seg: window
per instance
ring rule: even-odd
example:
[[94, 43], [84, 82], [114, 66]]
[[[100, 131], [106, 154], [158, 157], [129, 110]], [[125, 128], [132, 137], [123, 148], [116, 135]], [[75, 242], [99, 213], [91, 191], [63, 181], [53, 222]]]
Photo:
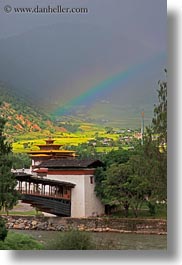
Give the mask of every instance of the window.
[[90, 184], [93, 184], [94, 182], [94, 176], [90, 176]]

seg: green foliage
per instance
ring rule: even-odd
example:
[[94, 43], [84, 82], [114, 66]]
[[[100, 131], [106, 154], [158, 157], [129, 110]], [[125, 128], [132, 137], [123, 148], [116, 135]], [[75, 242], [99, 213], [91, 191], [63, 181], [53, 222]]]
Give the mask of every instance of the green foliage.
[[90, 235], [88, 232], [84, 232], [76, 230], [70, 230], [72, 231], [65, 232], [60, 235], [59, 238], [55, 239], [54, 242], [50, 242], [50, 244], [46, 246], [46, 249], [53, 250], [88, 250], [95, 249], [95, 245], [92, 243]]
[[[167, 208], [166, 204], [158, 204], [153, 202], [145, 201], [142, 205], [140, 209], [138, 209], [137, 214], [137, 218], [141, 218], [162, 219], [167, 219]], [[110, 215], [110, 217], [122, 218], [126, 217], [126, 211], [124, 208], [116, 207], [114, 211]], [[130, 208], [129, 207], [127, 217], [130, 218], [136, 218], [134, 211]], [[151, 208], [149, 208], [149, 203], [151, 203]]]
[[43, 249], [43, 245], [39, 243], [32, 237], [24, 234], [20, 234], [12, 232], [9, 232], [8, 235], [4, 241], [5, 242], [1, 242], [0, 240], [0, 249], [3, 250], [39, 250]]
[[14, 154], [16, 153], [12, 154], [12, 165], [13, 169], [25, 168], [29, 168], [31, 164], [31, 160], [29, 156], [27, 155], [29, 154], [24, 153]]
[[[74, 133], [78, 131], [82, 131], [80, 128], [80, 124], [74, 124], [70, 122], [66, 122], [65, 124], [64, 122], [64, 128], [68, 131]], [[62, 124], [60, 124], [60, 127], [62, 127]], [[59, 127], [59, 124], [58, 125]]]
[[109, 167], [106, 171], [106, 178], [103, 182], [105, 202], [110, 205], [121, 205], [125, 208], [126, 212], [126, 217], [128, 214], [128, 210], [130, 206], [133, 211], [135, 216], [137, 217], [138, 211], [141, 207], [149, 191], [149, 182], [146, 176], [146, 167], [142, 160], [144, 159], [138, 155], [133, 155], [127, 163], [119, 164], [114, 164]]
[[145, 138], [143, 148], [143, 152], [147, 166], [148, 166], [148, 178], [150, 181], [150, 187], [151, 192], [150, 196], [150, 200], [154, 201], [159, 200], [159, 201], [166, 200], [167, 196], [167, 152], [163, 151], [161, 151], [159, 144], [158, 139], [156, 140], [152, 139], [152, 136], [148, 130], [148, 134]]
[[[102, 159], [105, 165], [104, 168], [97, 168], [95, 174], [95, 181], [96, 185], [95, 190], [97, 195], [102, 201], [105, 204], [113, 205], [115, 200], [116, 199], [109, 199], [108, 190], [106, 193], [105, 190], [107, 185], [105, 181], [106, 181], [108, 175], [111, 177], [108, 177], [112, 179], [112, 171], [116, 171], [117, 173], [117, 166], [127, 162], [132, 152], [131, 150], [126, 150], [120, 149], [118, 150], [109, 152], [109, 153], [105, 155]], [[117, 178], [116, 176], [116, 180], [118, 180]]]
[[4, 219], [1, 217], [0, 218], [0, 241], [4, 241], [8, 233], [8, 231], [7, 231]]
[[84, 159], [87, 158], [96, 158], [98, 154], [97, 155], [96, 148], [93, 146], [87, 146], [89, 145], [82, 143], [84, 144], [79, 144], [78, 146], [74, 148], [76, 152], [79, 157]]
[[[151, 127], [147, 128], [147, 131], [144, 143], [144, 149], [146, 158], [152, 166], [152, 171], [148, 173], [151, 179], [151, 184], [152, 196], [154, 200], [167, 200], [167, 81], [159, 81], [158, 98], [159, 103], [155, 105], [154, 112], [154, 117], [152, 121]], [[166, 74], [168, 72], [165, 70]]]
[[113, 128], [111, 127], [105, 127], [106, 133], [109, 134], [113, 133]]
[[151, 203], [150, 201], [147, 202], [148, 206], [150, 215], [152, 216], [156, 214], [156, 204], [155, 203]]
[[126, 150], [121, 149], [117, 150], [113, 150], [107, 154], [103, 158], [103, 160], [107, 167], [108, 167], [113, 164], [116, 163], [120, 164], [125, 163], [129, 160], [130, 155], [132, 154], [132, 150]]
[[163, 82], [159, 81], [158, 99], [159, 99], [158, 105], [155, 105], [154, 110], [154, 117], [152, 121], [151, 127], [146, 128], [146, 132], [143, 145], [136, 143], [133, 150], [125, 152], [123, 150], [113, 151], [107, 154], [104, 159], [105, 165], [105, 169], [98, 169], [96, 172], [96, 192], [104, 204], [111, 205], [121, 205], [124, 207], [126, 217], [128, 214], [129, 206], [133, 211], [133, 212], [136, 217], [142, 205], [147, 199], [149, 211], [151, 215], [156, 213], [155, 205], [156, 201], [166, 201], [167, 195], [167, 147], [166, 149], [167, 141], [167, 82]]
[[[152, 125], [153, 131], [155, 134], [158, 134], [158, 139], [161, 145], [162, 144], [167, 144], [167, 82], [165, 81], [159, 81], [158, 84], [159, 84], [158, 95], [158, 105], [155, 105], [154, 112], [154, 117], [152, 121]], [[165, 72], [167, 73], [166, 69]]]
[[3, 207], [6, 210], [12, 209], [15, 204], [17, 203], [18, 198], [18, 194], [15, 188], [17, 184], [16, 180], [14, 176], [11, 172], [12, 164], [12, 162], [10, 158], [11, 151], [11, 147], [6, 140], [6, 138], [3, 133], [5, 123], [5, 119], [0, 118], [0, 211]]
[[104, 191], [103, 182], [106, 178], [106, 172], [101, 166], [100, 168], [96, 168], [95, 175], [95, 191], [97, 195], [102, 201], [103, 203], [108, 204], [104, 202], [106, 201], [105, 200]]

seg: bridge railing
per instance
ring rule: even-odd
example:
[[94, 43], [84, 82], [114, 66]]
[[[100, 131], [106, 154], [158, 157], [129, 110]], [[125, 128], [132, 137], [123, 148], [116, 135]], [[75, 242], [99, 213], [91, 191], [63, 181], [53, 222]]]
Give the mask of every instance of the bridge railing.
[[18, 188], [17, 191], [18, 189], [19, 193], [24, 194], [28, 194], [36, 196], [40, 196], [53, 198], [68, 199], [70, 200], [71, 198], [70, 194], [64, 194], [64, 195], [57, 193], [52, 193], [39, 191], [27, 190], [23, 188], [21, 189]]

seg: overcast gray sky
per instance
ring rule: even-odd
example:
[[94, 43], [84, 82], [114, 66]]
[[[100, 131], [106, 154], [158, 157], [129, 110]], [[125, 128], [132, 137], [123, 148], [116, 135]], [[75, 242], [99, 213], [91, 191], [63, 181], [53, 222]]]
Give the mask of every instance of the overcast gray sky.
[[[151, 46], [149, 47], [164, 49], [166, 46], [166, 0], [110, 0], [57, 0], [59, 1], [51, 0], [18, 0], [14, 1], [0, 0], [0, 6], [1, 10], [0, 21], [1, 29], [0, 34], [0, 38], [8, 36], [17, 35], [39, 26], [65, 22], [72, 23], [86, 23], [105, 28], [112, 31], [129, 36], [132, 34], [133, 39], [143, 40], [145, 44]], [[60, 5], [63, 7], [85, 7], [89, 9], [89, 13], [85, 15], [61, 14], [63, 15], [57, 14], [17, 14], [13, 12], [6, 14], [3, 9], [7, 5], [14, 7], [35, 7], [38, 5], [41, 7], [46, 7], [50, 5], [53, 7]]]
[[[107, 93], [106, 97], [100, 98], [102, 100], [109, 98], [115, 103], [123, 103], [134, 96], [140, 98], [140, 93], [146, 97], [143, 100], [149, 101], [154, 98], [155, 85], [162, 74], [166, 63], [166, 44], [167, 17], [166, 0], [64, 0], [60, 1], [48, 0], [41, 1], [35, 0], [18, 0], [14, 1], [0, 0], [0, 80], [7, 83], [19, 91], [24, 91], [25, 94], [32, 96], [39, 102], [48, 103], [55, 107], [60, 105], [80, 95], [91, 88], [101, 83], [111, 77], [134, 66], [139, 65], [148, 61], [152, 58], [158, 58], [152, 66], [148, 63], [144, 72], [140, 71], [133, 79], [123, 86], [116, 87], [112, 92], [112, 95]], [[63, 7], [81, 7], [88, 8], [89, 12], [86, 14], [45, 14], [15, 13], [13, 9], [17, 7], [37, 7], [35, 6], [44, 7], [48, 6], [55, 7], [60, 4]], [[13, 8], [10, 13], [6, 13], [3, 8], [7, 5]]]

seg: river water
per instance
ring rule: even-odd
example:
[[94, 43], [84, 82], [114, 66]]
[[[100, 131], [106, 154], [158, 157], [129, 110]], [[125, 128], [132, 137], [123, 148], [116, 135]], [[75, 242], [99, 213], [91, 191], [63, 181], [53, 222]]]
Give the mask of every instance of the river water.
[[[165, 235], [155, 235], [133, 234], [127, 234], [108, 232], [89, 232], [93, 241], [95, 242], [99, 249], [103, 249], [108, 250], [106, 249], [125, 250], [166, 250], [167, 248], [167, 236]], [[32, 236], [37, 240], [44, 243], [48, 242], [51, 243], [51, 241], [64, 232], [47, 231], [27, 230], [20, 230], [16, 231], [13, 231], [19, 233], [24, 233], [28, 234]]]

